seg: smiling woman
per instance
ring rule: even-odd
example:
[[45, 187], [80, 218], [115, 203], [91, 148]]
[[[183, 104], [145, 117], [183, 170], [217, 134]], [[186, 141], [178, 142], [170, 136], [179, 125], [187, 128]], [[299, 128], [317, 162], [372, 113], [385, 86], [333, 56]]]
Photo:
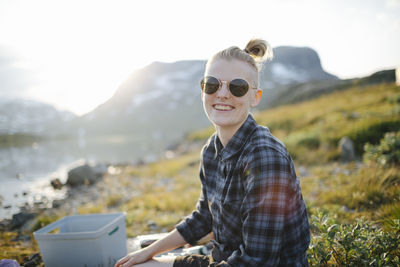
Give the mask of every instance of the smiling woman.
[[[201, 85], [201, 94], [204, 110], [217, 131], [208, 139], [201, 152], [199, 177], [201, 182], [201, 193], [194, 211], [180, 222], [169, 234], [147, 247], [129, 254], [118, 261], [115, 266], [129, 267], [136, 265], [144, 267], [157, 266], [189, 267], [226, 266], [249, 267], [254, 266], [308, 266], [306, 253], [310, 240], [307, 212], [293, 162], [284, 145], [269, 132], [268, 128], [258, 125], [250, 113], [250, 108], [257, 106], [261, 97], [258, 76], [259, 69], [256, 63], [272, 55], [272, 49], [265, 40], [255, 39], [249, 42], [244, 50], [237, 47], [231, 47], [219, 52], [208, 61]], [[202, 238], [210, 233], [214, 237], [211, 256], [195, 255], [162, 258], [162, 263], [152, 257], [186, 244], [194, 245]]]

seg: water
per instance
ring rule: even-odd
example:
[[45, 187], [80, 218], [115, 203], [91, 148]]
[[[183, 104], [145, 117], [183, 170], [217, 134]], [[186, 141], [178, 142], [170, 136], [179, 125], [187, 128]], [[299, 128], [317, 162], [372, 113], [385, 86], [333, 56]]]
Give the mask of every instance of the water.
[[163, 150], [163, 146], [158, 140], [150, 143], [119, 136], [111, 136], [106, 138], [101, 138], [86, 140], [82, 139], [59, 141], [46, 141], [33, 144], [29, 146], [19, 147], [0, 148], [0, 219], [9, 218], [15, 213], [19, 211], [19, 207], [27, 204], [40, 203], [45, 206], [51, 206], [51, 200], [64, 198], [66, 194], [66, 189], [58, 190], [54, 190], [50, 184], [51, 179], [58, 178], [65, 184], [68, 170], [86, 162], [93, 163], [109, 163], [113, 164], [122, 163], [134, 164], [140, 160], [145, 161], [152, 161], [157, 159], [157, 155], [161, 154]]

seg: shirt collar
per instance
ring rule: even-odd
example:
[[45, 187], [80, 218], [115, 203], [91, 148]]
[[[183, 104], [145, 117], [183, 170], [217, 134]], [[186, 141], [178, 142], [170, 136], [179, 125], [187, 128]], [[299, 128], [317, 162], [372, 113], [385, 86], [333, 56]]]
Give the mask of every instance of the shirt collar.
[[252, 115], [250, 113], [245, 121], [229, 141], [224, 148], [217, 134], [215, 135], [214, 144], [215, 151], [215, 155], [214, 159], [220, 156], [221, 160], [225, 160], [232, 156], [240, 150], [244, 145], [250, 137], [252, 133], [256, 128], [257, 124]]

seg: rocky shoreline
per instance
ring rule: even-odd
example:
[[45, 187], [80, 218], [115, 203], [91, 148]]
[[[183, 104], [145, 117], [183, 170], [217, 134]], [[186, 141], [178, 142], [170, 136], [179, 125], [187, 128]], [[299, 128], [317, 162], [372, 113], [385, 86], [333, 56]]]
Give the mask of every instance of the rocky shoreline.
[[[12, 218], [0, 220], [0, 232], [5, 233], [17, 233], [11, 240], [4, 240], [6, 246], [12, 243], [18, 244], [19, 242], [28, 243], [34, 242], [32, 233], [44, 226], [43, 223], [43, 218], [60, 218], [66, 216], [80, 213], [80, 208], [88, 204], [93, 205], [101, 205], [105, 199], [109, 199], [118, 194], [126, 198], [132, 198], [136, 193], [132, 188], [126, 188], [119, 177], [125, 175], [124, 169], [129, 165], [121, 165], [99, 164], [92, 166], [85, 164], [72, 169], [68, 173], [68, 179], [65, 184], [62, 184], [59, 179], [55, 179], [50, 182], [55, 190], [66, 190], [66, 198], [53, 200], [51, 204], [39, 201], [31, 205], [25, 205], [21, 207], [19, 212], [12, 215]], [[40, 258], [40, 254], [35, 253], [25, 258], [21, 266], [43, 266]], [[117, 205], [111, 207], [102, 207], [104, 212], [112, 212], [117, 210]]]
[[[0, 221], [0, 231], [18, 231], [31, 230], [33, 226], [37, 223], [37, 220], [40, 215], [51, 216], [62, 214], [74, 214], [78, 212], [78, 208], [82, 205], [89, 203], [95, 204], [101, 198], [107, 198], [117, 193], [115, 189], [121, 190], [118, 186], [118, 180], [116, 176], [121, 173], [121, 169], [124, 165], [115, 166], [107, 164], [97, 164], [93, 166], [85, 164], [72, 169], [68, 172], [68, 179], [64, 185], [58, 178], [49, 181], [55, 190], [66, 189], [66, 197], [62, 199], [56, 199], [49, 203], [39, 200], [31, 205], [26, 204], [20, 207], [20, 211], [12, 215], [12, 219], [4, 219]], [[109, 186], [108, 180], [112, 179], [113, 185]], [[125, 194], [130, 195], [130, 192], [122, 192]]]

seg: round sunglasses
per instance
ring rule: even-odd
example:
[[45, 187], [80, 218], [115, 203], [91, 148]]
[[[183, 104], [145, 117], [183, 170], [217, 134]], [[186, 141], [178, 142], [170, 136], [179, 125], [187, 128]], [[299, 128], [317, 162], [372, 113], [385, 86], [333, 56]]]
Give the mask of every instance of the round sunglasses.
[[222, 81], [212, 76], [206, 76], [201, 80], [200, 85], [201, 83], [201, 88], [205, 93], [209, 94], [213, 94], [222, 86], [222, 82], [226, 82], [228, 87], [233, 96], [239, 97], [243, 96], [248, 92], [249, 88], [256, 89], [258, 88], [254, 87], [250, 87], [249, 83], [245, 80], [238, 78], [231, 81], [230, 82], [226, 81]]

